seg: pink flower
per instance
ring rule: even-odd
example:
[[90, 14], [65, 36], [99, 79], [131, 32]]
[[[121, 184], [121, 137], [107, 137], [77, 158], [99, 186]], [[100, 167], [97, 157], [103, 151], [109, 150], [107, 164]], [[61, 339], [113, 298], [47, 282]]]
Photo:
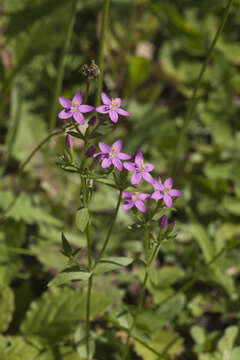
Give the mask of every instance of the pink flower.
[[65, 108], [58, 114], [58, 117], [62, 119], [66, 119], [72, 117], [72, 115], [74, 119], [79, 125], [84, 125], [85, 122], [84, 117], [82, 113], [86, 113], [91, 111], [95, 108], [94, 107], [89, 105], [82, 105], [82, 103], [83, 97], [81, 92], [79, 90], [74, 96], [72, 100], [72, 101], [64, 97], [60, 96], [59, 99], [60, 104]]
[[150, 172], [154, 169], [154, 165], [149, 163], [145, 164], [144, 161], [143, 157], [142, 152], [137, 152], [135, 157], [134, 162], [124, 162], [124, 167], [129, 171], [133, 172], [132, 179], [131, 177], [131, 182], [133, 185], [137, 185], [140, 181], [142, 177], [148, 182], [152, 183], [153, 179], [151, 175], [148, 173]]
[[125, 210], [128, 210], [135, 206], [136, 206], [136, 208], [142, 212], [144, 212], [146, 211], [146, 207], [142, 200], [144, 200], [148, 199], [150, 196], [149, 194], [137, 192], [123, 192], [122, 194], [122, 198], [126, 200], [122, 207], [124, 211]]
[[108, 112], [111, 121], [115, 123], [119, 122], [118, 121], [118, 115], [126, 116], [130, 116], [130, 113], [121, 108], [120, 109], [121, 103], [121, 99], [119, 98], [110, 99], [104, 92], [102, 92], [101, 97], [104, 105], [102, 105], [96, 108], [96, 111], [103, 114], [107, 114]]
[[155, 199], [156, 200], [163, 199], [164, 202], [167, 207], [170, 208], [172, 207], [172, 198], [176, 198], [180, 196], [182, 193], [180, 190], [172, 189], [172, 178], [170, 178], [166, 179], [164, 183], [162, 185], [160, 177], [157, 182], [157, 180], [153, 180], [152, 184], [156, 191], [152, 194], [151, 198]]
[[102, 168], [107, 168], [111, 166], [112, 165], [118, 169], [120, 172], [123, 168], [121, 160], [126, 160], [131, 158], [131, 156], [127, 154], [120, 152], [122, 147], [122, 141], [120, 140], [116, 140], [111, 147], [103, 142], [99, 142], [99, 147], [101, 151], [101, 152], [94, 154], [94, 158], [96, 157], [101, 159], [102, 161], [102, 165], [101, 163]]

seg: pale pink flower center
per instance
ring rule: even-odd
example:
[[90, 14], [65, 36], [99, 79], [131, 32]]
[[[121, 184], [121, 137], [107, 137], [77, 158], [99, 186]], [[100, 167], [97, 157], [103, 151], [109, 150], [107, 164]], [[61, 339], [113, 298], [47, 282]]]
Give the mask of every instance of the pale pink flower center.
[[112, 147], [112, 151], [110, 153], [110, 157], [113, 158], [114, 158], [116, 154], [115, 154], [117, 149], [114, 147]]
[[168, 186], [166, 188], [165, 186], [164, 192], [163, 190], [164, 195], [168, 194], [168, 192], [171, 188], [172, 187]]
[[72, 107], [71, 108], [72, 112], [77, 112], [79, 103], [78, 101], [72, 101]]
[[133, 191], [132, 200], [136, 201], [138, 197], [139, 192], [138, 194], [138, 192], [134, 192]]
[[144, 169], [148, 168], [148, 165], [145, 165], [143, 161], [144, 160], [140, 160], [140, 165], [142, 165], [138, 168], [138, 172], [140, 172], [144, 171]]

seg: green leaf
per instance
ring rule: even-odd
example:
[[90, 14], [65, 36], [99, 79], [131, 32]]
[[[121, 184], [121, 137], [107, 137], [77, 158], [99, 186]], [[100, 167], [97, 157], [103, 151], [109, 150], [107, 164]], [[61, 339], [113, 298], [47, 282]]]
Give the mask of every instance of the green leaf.
[[104, 258], [100, 260], [96, 267], [93, 273], [100, 274], [117, 269], [123, 267], [130, 265], [133, 261], [134, 260], [127, 257], [107, 257], [109, 258]]
[[133, 92], [136, 88], [136, 87], [146, 80], [149, 74], [150, 68], [150, 61], [144, 57], [142, 56], [134, 56], [130, 61], [128, 69], [129, 77], [128, 75], [129, 83], [129, 87]]
[[66, 270], [56, 275], [58, 276], [56, 276], [54, 279], [49, 282], [48, 285], [49, 287], [54, 286], [58, 286], [62, 285], [67, 284], [72, 281], [85, 281], [90, 277], [91, 273], [84, 271], [72, 271]]
[[67, 131], [67, 134], [71, 135], [73, 137], [79, 138], [83, 140], [86, 138], [79, 132], [69, 131]]
[[11, 13], [9, 17], [8, 27], [9, 31], [6, 35], [9, 40], [14, 37], [21, 32], [26, 30], [37, 21], [50, 14], [56, 11], [56, 9], [65, 4], [68, 0], [63, 0], [59, 2], [59, 0], [52, 0], [50, 4], [48, 0], [40, 4], [33, 6], [28, 6], [19, 11]]
[[238, 326], [229, 326], [225, 331], [223, 336], [218, 343], [218, 348], [226, 357], [226, 352], [229, 353], [228, 359], [229, 357], [230, 359], [230, 354], [234, 346], [234, 343], [237, 337], [239, 329]]
[[151, 282], [153, 286], [163, 288], [169, 287], [178, 281], [184, 276], [184, 272], [183, 270], [176, 267], [170, 266], [163, 266], [162, 268], [158, 269], [151, 267], [149, 273]]
[[[81, 359], [87, 359], [87, 353], [86, 329], [81, 326], [79, 326], [75, 333], [74, 339], [75, 341], [75, 345], [77, 349], [77, 351]], [[94, 355], [95, 351], [95, 343], [92, 337], [90, 335], [89, 344], [89, 357], [88, 359], [92, 359]]]
[[236, 215], [240, 215], [240, 200], [235, 198], [229, 197], [225, 197], [223, 203], [223, 208], [225, 209], [232, 214]]
[[6, 337], [0, 336], [0, 356], [1, 360], [30, 360], [37, 359], [36, 356], [38, 355], [39, 351], [38, 347], [35, 346], [31, 344], [31, 339], [26, 339], [22, 337], [18, 336], [8, 336]]
[[[168, 355], [172, 358], [181, 353], [184, 349], [183, 344], [183, 339], [178, 334], [168, 330], [163, 330], [161, 329], [151, 334], [151, 340], [147, 339], [147, 344], [159, 353], [161, 353], [167, 349], [166, 354], [164, 355]], [[137, 341], [134, 341], [134, 346], [137, 354], [143, 357], [143, 359], [150, 360], [157, 360], [160, 358], [155, 354]], [[144, 337], [145, 342], [147, 337]]]
[[0, 310], [1, 308], [0, 317], [0, 331], [1, 333], [7, 330], [10, 323], [11, 322], [14, 309], [14, 294], [12, 290], [7, 286], [0, 285]]
[[78, 229], [82, 232], [84, 232], [89, 221], [89, 212], [87, 208], [83, 208], [79, 210], [78, 209], [76, 216], [76, 224]]
[[68, 256], [66, 257], [71, 257], [72, 255], [72, 250], [71, 246], [68, 241], [63, 232], [62, 233], [62, 244], [64, 255]]
[[[50, 291], [45, 292], [40, 298], [32, 302], [30, 308], [27, 312], [20, 328], [21, 333], [25, 335], [35, 335], [45, 339], [50, 342], [54, 343], [55, 341], [59, 343], [64, 337], [71, 334], [76, 328], [80, 321], [85, 319], [86, 313], [86, 302], [87, 294], [85, 290], [79, 289], [73, 289], [66, 287], [60, 288], [51, 286]], [[91, 310], [91, 319], [93, 319], [100, 315], [103, 311], [111, 305], [111, 298], [102, 291], [98, 291], [93, 289], [92, 293]]]

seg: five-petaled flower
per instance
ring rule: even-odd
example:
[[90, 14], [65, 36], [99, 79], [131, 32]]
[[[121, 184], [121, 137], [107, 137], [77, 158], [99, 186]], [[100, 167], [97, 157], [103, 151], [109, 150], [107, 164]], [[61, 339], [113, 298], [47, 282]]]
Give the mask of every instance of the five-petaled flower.
[[146, 207], [142, 200], [144, 200], [148, 199], [151, 195], [149, 194], [137, 192], [123, 192], [122, 194], [122, 198], [126, 200], [122, 206], [123, 210], [128, 210], [135, 206], [136, 206], [136, 208], [142, 212], [144, 212], [146, 211]]
[[108, 113], [110, 118], [112, 122], [117, 123], [118, 121], [118, 115], [126, 116], [130, 116], [130, 113], [121, 108], [120, 109], [121, 103], [121, 99], [119, 98], [115, 98], [111, 99], [103, 92], [102, 91], [101, 97], [104, 105], [102, 105], [96, 108], [96, 111], [103, 114], [107, 114]]
[[101, 161], [102, 159], [102, 165], [101, 163], [102, 168], [107, 168], [111, 166], [112, 165], [118, 169], [120, 172], [123, 168], [121, 160], [127, 160], [131, 158], [131, 156], [127, 154], [120, 152], [122, 147], [122, 141], [120, 140], [115, 141], [112, 146], [110, 146], [102, 142], [99, 142], [99, 147], [101, 151], [101, 152], [94, 154], [94, 158], [100, 158]]
[[66, 119], [72, 117], [72, 115], [74, 119], [79, 125], [84, 125], [85, 122], [84, 117], [82, 113], [84, 113], [91, 112], [94, 108], [93, 106], [87, 105], [82, 105], [83, 97], [81, 92], [79, 90], [74, 96], [72, 100], [72, 101], [64, 97], [60, 96], [59, 99], [60, 104], [65, 108], [58, 114], [58, 117], [62, 119]]
[[131, 178], [131, 182], [133, 185], [137, 185], [141, 179], [142, 177], [148, 182], [152, 183], [153, 179], [150, 173], [154, 168], [154, 165], [149, 163], [145, 164], [144, 161], [143, 157], [142, 152], [137, 152], [135, 156], [134, 162], [124, 162], [124, 167], [129, 171], [133, 172], [133, 174]]
[[163, 184], [162, 185], [161, 180], [159, 177], [158, 181], [156, 180], [153, 181], [152, 184], [156, 191], [152, 194], [151, 198], [155, 199], [156, 200], [163, 199], [164, 202], [167, 207], [170, 208], [172, 207], [172, 198], [176, 198], [180, 196], [182, 193], [182, 191], [176, 189], [172, 189], [172, 178], [167, 178]]

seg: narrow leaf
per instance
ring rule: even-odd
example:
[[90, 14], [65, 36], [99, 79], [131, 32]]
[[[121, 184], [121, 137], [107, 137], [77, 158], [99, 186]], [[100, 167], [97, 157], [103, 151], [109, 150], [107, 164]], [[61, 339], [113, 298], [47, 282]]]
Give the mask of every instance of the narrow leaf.
[[89, 221], [89, 213], [87, 208], [83, 208], [79, 210], [78, 209], [76, 216], [76, 224], [78, 229], [83, 233]]
[[133, 262], [133, 259], [131, 259], [127, 257], [107, 257], [109, 258], [104, 258], [100, 260], [96, 267], [94, 271], [96, 274], [100, 274], [117, 269], [123, 267], [127, 266]]

